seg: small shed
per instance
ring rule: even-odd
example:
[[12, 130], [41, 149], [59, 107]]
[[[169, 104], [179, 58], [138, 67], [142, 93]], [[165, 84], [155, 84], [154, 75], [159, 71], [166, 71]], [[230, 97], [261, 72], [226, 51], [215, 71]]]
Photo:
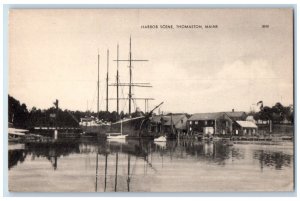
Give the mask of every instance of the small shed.
[[258, 128], [256, 124], [250, 121], [236, 121], [234, 125], [234, 129], [233, 127], [234, 133], [236, 135], [253, 135], [257, 134], [257, 130]]

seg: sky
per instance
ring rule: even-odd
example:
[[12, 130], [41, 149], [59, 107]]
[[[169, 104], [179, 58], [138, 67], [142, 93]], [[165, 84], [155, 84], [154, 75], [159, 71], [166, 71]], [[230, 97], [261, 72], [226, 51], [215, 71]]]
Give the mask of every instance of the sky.
[[[134, 98], [155, 98], [149, 102], [149, 110], [164, 101], [160, 110], [166, 112], [185, 112], [190, 113], [228, 111], [241, 111], [258, 110], [256, 103], [261, 101], [270, 106], [280, 101], [283, 105], [293, 104], [293, 14], [291, 9], [101, 9], [77, 10], [73, 9], [63, 10], [48, 9], [38, 10], [12, 9], [9, 16], [9, 94], [27, 105], [29, 109], [35, 107], [45, 109], [53, 106], [53, 102], [58, 99], [62, 109], [87, 111], [87, 109], [96, 111], [97, 105], [97, 54], [100, 53], [100, 109], [105, 110], [107, 51], [109, 49], [109, 83], [116, 83], [116, 66], [117, 44], [119, 44], [119, 59], [129, 59], [129, 39], [132, 38], [132, 59], [146, 59], [148, 62], [133, 62], [133, 82], [150, 82], [153, 88], [133, 88]], [[129, 82], [129, 73], [128, 62], [119, 62], [120, 82]], [[120, 97], [128, 98], [128, 87], [120, 88]], [[116, 98], [116, 87], [109, 87], [109, 98]], [[128, 111], [128, 101], [120, 101], [120, 110]], [[203, 28], [176, 28], [177, 25], [199, 25]], [[109, 101], [109, 111], [116, 110], [116, 101]], [[138, 101], [134, 105], [144, 110], [144, 101]], [[159, 25], [172, 25], [174, 29], [162, 29]], [[141, 28], [142, 25], [156, 25], [160, 28]], [[205, 28], [205, 25], [214, 25], [218, 28]], [[263, 25], [269, 26], [263, 29]]]

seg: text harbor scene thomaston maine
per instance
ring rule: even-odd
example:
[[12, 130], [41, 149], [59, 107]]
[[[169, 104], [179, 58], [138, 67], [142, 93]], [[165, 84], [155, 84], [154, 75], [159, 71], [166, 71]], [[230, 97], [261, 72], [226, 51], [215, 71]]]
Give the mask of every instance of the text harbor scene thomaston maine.
[[11, 9], [9, 13], [9, 55], [8, 134], [8, 188], [10, 192], [290, 192], [294, 191], [294, 161], [293, 42], [293, 9], [278, 9], [67, 9], [25, 9]]

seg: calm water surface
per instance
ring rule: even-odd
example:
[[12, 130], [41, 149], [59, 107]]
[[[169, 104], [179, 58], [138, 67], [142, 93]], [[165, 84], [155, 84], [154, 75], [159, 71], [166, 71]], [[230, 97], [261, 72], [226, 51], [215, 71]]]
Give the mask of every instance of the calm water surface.
[[33, 142], [21, 144], [9, 144], [9, 191], [44, 192], [112, 192], [177, 192], [238, 191], [242, 192], [249, 191], [293, 191], [293, 142], [266, 143], [262, 144], [252, 143], [241, 143], [228, 146], [222, 142], [176, 141], [169, 141], [165, 143], [156, 143], [149, 141], [130, 140], [126, 141], [102, 141], [95, 139], [82, 139], [69, 141], [60, 141], [52, 143]]

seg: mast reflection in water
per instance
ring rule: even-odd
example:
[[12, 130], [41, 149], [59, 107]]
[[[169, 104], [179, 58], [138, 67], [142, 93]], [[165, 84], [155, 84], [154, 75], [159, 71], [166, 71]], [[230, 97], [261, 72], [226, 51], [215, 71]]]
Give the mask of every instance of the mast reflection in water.
[[33, 142], [22, 144], [9, 144], [9, 191], [61, 192], [177, 192], [230, 191], [293, 191], [293, 144], [289, 142], [265, 145], [257, 144], [237, 144], [229, 147], [223, 142], [178, 141], [158, 142], [140, 140], [106, 141], [98, 141], [94, 139], [53, 142], [51, 143]]

